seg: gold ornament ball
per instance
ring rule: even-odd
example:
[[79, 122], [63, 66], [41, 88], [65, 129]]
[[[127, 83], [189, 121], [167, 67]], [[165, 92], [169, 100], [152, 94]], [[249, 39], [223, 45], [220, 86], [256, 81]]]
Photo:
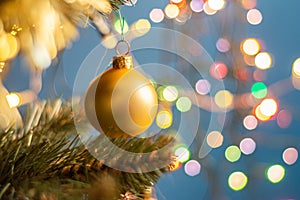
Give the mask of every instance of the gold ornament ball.
[[94, 79], [87, 90], [85, 100], [85, 109], [87, 117], [94, 128], [112, 138], [125, 138], [134, 137], [142, 133], [149, 128], [156, 116], [158, 105], [157, 94], [151, 82], [142, 74], [132, 68], [132, 57], [123, 55], [114, 57], [113, 63], [113, 67], [103, 73]]

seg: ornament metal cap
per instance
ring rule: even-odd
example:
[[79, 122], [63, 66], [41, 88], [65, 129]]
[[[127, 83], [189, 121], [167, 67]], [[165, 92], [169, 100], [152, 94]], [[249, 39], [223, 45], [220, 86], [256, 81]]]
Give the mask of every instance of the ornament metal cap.
[[114, 57], [113, 58], [113, 68], [117, 69], [121, 69], [124, 68], [129, 69], [133, 68], [132, 56], [124, 55], [118, 55]]

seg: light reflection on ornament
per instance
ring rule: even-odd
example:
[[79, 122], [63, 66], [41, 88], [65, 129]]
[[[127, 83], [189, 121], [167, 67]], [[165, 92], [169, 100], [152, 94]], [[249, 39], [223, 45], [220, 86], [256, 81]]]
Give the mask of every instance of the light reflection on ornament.
[[212, 64], [210, 68], [210, 72], [211, 76], [219, 80], [225, 78], [227, 74], [228, 70], [226, 65], [224, 63], [218, 62], [216, 62]]
[[227, 147], [225, 151], [225, 158], [230, 162], [235, 162], [239, 160], [241, 156], [241, 152], [238, 146], [232, 145], [228, 147]]
[[289, 165], [292, 165], [297, 161], [298, 157], [298, 152], [296, 148], [292, 147], [285, 149], [282, 156], [284, 162]]
[[260, 45], [258, 41], [254, 38], [248, 38], [242, 42], [242, 49], [243, 53], [244, 53], [251, 56], [256, 55], [260, 50]]
[[170, 127], [172, 124], [172, 113], [168, 112], [170, 111], [163, 110], [161, 111], [159, 111], [156, 117], [156, 123], [158, 127], [162, 129], [166, 129]]
[[203, 6], [203, 8], [204, 12], [208, 15], [212, 15], [216, 14], [217, 11], [212, 9], [213, 8], [210, 8], [207, 2], [208, 1], [206, 1]]
[[247, 185], [248, 179], [246, 175], [242, 172], [238, 171], [234, 172], [228, 177], [228, 184], [231, 189], [237, 191], [241, 190]]
[[20, 105], [21, 103], [21, 98], [19, 94], [15, 93], [10, 93], [6, 95], [6, 99], [8, 103], [10, 108], [14, 108]]
[[190, 7], [192, 10], [193, 11], [198, 13], [199, 12], [203, 11], [203, 1], [201, 0], [192, 0], [190, 3]]
[[269, 181], [273, 183], [278, 183], [283, 179], [285, 175], [285, 171], [284, 167], [278, 164], [270, 166], [267, 170], [267, 173], [266, 174]]
[[214, 100], [218, 107], [223, 108], [225, 109], [230, 107], [232, 105], [233, 101], [233, 97], [232, 93], [227, 90], [221, 90], [217, 92], [214, 98]]
[[171, 19], [172, 19], [176, 18], [179, 14], [180, 11], [177, 5], [173, 4], [168, 4], [165, 8], [164, 10], [167, 17]]
[[197, 81], [195, 85], [195, 88], [198, 94], [199, 93], [201, 95], [205, 95], [209, 93], [211, 88], [211, 84], [209, 83], [210, 82], [204, 79], [201, 79]]
[[261, 23], [263, 17], [262, 16], [261, 12], [259, 10], [255, 9], [252, 9], [248, 11], [247, 14], [247, 20], [250, 24], [255, 25], [257, 25]]
[[171, 102], [175, 101], [178, 97], [179, 93], [176, 87], [172, 86], [168, 86], [164, 88], [163, 91], [163, 97], [166, 101]]
[[187, 162], [184, 167], [185, 173], [190, 176], [195, 176], [199, 174], [201, 169], [201, 166], [199, 162], [195, 160], [191, 160]]
[[288, 128], [292, 121], [292, 117], [291, 113], [287, 110], [282, 110], [278, 113], [277, 118], [277, 123], [280, 128]]
[[258, 54], [255, 57], [255, 63], [256, 67], [262, 70], [265, 70], [270, 68], [272, 64], [272, 59], [269, 53], [265, 52], [262, 52]]
[[214, 131], [210, 132], [207, 136], [206, 141], [208, 145], [212, 148], [216, 148], [220, 147], [223, 143], [223, 139], [224, 139], [223, 135], [218, 131]]
[[294, 75], [299, 78], [300, 78], [300, 58], [298, 58], [294, 61], [293, 66], [293, 71], [292, 69], [293, 75]]
[[176, 148], [175, 151], [175, 155], [177, 158], [177, 160], [181, 162], [182, 163], [183, 163], [187, 162], [190, 158], [190, 152], [187, 148], [183, 146], [180, 146]]
[[151, 20], [155, 23], [159, 23], [163, 21], [164, 17], [164, 13], [162, 9], [156, 8], [152, 9], [152, 10], [149, 15]]
[[246, 155], [252, 154], [255, 150], [256, 149], [256, 145], [255, 141], [251, 138], [244, 138], [240, 143], [239, 147], [240, 147], [241, 152]]
[[273, 99], [265, 99], [261, 102], [260, 107], [261, 113], [266, 116], [273, 117], [271, 116], [275, 115], [278, 109], [278, 107], [277, 102]]
[[258, 123], [257, 118], [256, 120], [255, 116], [251, 115], [249, 115], [245, 117], [243, 121], [243, 124], [245, 128], [249, 130], [253, 130], [257, 127]]
[[180, 97], [176, 102], [176, 108], [181, 112], [188, 112], [191, 108], [192, 104], [191, 100], [187, 97]]
[[219, 51], [223, 53], [224, 53], [230, 50], [230, 45], [229, 41], [225, 38], [219, 38], [217, 42], [216, 43], [216, 47], [218, 50]]
[[223, 9], [225, 7], [226, 1], [224, 0], [208, 0], [207, 2], [209, 7], [213, 10], [217, 11]]

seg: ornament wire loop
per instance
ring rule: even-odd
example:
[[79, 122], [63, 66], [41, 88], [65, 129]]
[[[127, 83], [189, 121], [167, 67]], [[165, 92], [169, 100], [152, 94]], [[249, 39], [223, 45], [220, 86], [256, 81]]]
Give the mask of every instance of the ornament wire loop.
[[119, 40], [116, 45], [115, 50], [117, 55], [121, 55], [122, 53], [121, 54], [119, 50], [119, 46], [121, 43], [125, 43], [127, 47], [127, 51], [122, 55], [128, 55], [130, 51], [130, 45], [128, 41], [124, 40]]

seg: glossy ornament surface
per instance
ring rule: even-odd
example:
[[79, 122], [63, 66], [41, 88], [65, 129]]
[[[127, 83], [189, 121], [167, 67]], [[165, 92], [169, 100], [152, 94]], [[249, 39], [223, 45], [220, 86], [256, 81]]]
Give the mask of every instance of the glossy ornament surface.
[[87, 117], [94, 128], [112, 138], [125, 138], [137, 136], [149, 128], [156, 116], [158, 101], [156, 92], [151, 82], [141, 73], [133, 69], [131, 56], [120, 55], [113, 58], [113, 67], [104, 72], [93, 80], [87, 91], [85, 99], [85, 108]]

